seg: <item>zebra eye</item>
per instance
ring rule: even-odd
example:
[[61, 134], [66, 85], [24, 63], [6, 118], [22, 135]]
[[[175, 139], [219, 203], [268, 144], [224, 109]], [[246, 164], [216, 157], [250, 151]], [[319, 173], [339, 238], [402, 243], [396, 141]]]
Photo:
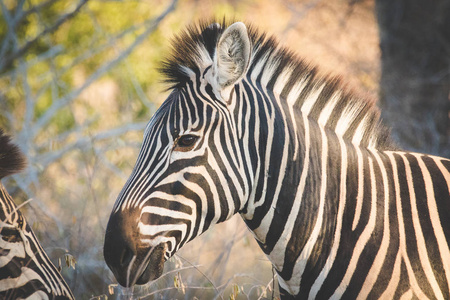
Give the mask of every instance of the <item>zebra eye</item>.
[[194, 145], [198, 138], [197, 136], [193, 135], [182, 135], [184, 136], [180, 136], [177, 141], [176, 144], [175, 150], [182, 151], [188, 151], [192, 149]]

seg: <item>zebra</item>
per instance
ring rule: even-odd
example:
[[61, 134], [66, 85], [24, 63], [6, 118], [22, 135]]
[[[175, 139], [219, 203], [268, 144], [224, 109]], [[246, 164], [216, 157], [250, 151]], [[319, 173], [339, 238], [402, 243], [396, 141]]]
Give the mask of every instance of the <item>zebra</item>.
[[[50, 260], [24, 217], [0, 181], [0, 299], [75, 299], [69, 287], [57, 269]], [[25, 167], [25, 159], [18, 147], [11, 142], [11, 138], [0, 129], [0, 179], [18, 172]]]
[[339, 77], [324, 74], [254, 26], [239, 22], [214, 21], [194, 23], [173, 39], [171, 56], [162, 63], [161, 70], [171, 93], [150, 120], [145, 130], [142, 145], [133, 170], [112, 208], [105, 235], [104, 258], [119, 284], [126, 287], [146, 283], [161, 276], [165, 261], [184, 245], [217, 223], [223, 222], [238, 212], [276, 270], [281, 297], [285, 299], [344, 299], [387, 298], [450, 299], [450, 159], [401, 150], [390, 137], [389, 129], [381, 123], [379, 111], [374, 102], [350, 90]]

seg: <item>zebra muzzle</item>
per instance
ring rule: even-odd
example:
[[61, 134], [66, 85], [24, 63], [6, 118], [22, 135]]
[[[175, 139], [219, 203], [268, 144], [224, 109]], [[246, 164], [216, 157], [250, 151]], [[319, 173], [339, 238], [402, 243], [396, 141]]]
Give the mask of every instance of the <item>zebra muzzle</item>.
[[131, 287], [136, 284], [140, 285], [156, 279], [160, 277], [163, 271], [165, 259], [164, 256], [166, 249], [166, 243], [162, 243], [154, 247], [146, 248], [140, 248], [135, 251], [126, 248], [119, 254], [115, 264], [109, 264], [109, 266], [120, 285], [124, 287]]
[[105, 236], [104, 253], [105, 262], [113, 273], [119, 284], [125, 287], [130, 287], [136, 284], [144, 284], [161, 276], [163, 269], [165, 260], [164, 256], [168, 245], [164, 242], [155, 242], [156, 246], [152, 246], [147, 243], [141, 243], [140, 238], [136, 231], [130, 230], [133, 226], [133, 221], [136, 214], [130, 213], [125, 216], [121, 214], [116, 214], [112, 215], [108, 224]]

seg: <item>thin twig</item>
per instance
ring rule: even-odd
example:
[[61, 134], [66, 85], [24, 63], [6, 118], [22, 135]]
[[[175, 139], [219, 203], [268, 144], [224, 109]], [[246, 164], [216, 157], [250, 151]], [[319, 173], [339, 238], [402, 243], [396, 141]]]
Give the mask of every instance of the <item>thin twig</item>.
[[91, 147], [94, 142], [98, 142], [104, 140], [108, 140], [122, 135], [130, 131], [134, 131], [143, 130], [147, 124], [147, 122], [141, 122], [139, 123], [132, 123], [123, 125], [119, 127], [103, 131], [90, 137], [80, 137], [74, 142], [67, 144], [59, 150], [54, 151], [45, 153], [41, 155], [37, 155], [36, 159], [43, 168], [45, 168], [50, 164], [59, 159], [64, 155], [71, 151], [75, 149], [84, 149], [87, 147]]
[[[203, 277], [207, 279], [207, 280], [214, 288], [217, 294], [223, 300], [223, 298], [221, 294], [215, 285], [210, 278], [199, 269], [200, 268], [194, 267]], [[183, 257], [178, 254], [174, 254], [189, 264], [193, 266], [194, 266], [194, 264], [190, 262], [190, 261]]]

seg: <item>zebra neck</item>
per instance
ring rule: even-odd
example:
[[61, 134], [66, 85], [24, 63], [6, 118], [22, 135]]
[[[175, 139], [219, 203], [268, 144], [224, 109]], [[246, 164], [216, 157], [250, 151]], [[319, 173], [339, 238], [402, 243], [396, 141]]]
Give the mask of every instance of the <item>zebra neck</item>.
[[[315, 253], [326, 253], [330, 251], [330, 242], [336, 229], [339, 201], [348, 196], [344, 192], [348, 174], [341, 174], [342, 165], [356, 166], [357, 155], [355, 154], [358, 147], [348, 142], [331, 130], [321, 125], [303, 111], [292, 106], [275, 94], [264, 92], [267, 97], [260, 97], [256, 105], [265, 109], [262, 116], [249, 119], [258, 120], [259, 124], [248, 126], [255, 129], [256, 145], [254, 151], [258, 153], [259, 161], [253, 164], [257, 166], [255, 174], [254, 186], [245, 209], [241, 213], [244, 220], [263, 250], [268, 256], [282, 278], [289, 279], [303, 273], [305, 269], [324, 264], [322, 257], [311, 255]], [[268, 110], [274, 115], [268, 117]]]

